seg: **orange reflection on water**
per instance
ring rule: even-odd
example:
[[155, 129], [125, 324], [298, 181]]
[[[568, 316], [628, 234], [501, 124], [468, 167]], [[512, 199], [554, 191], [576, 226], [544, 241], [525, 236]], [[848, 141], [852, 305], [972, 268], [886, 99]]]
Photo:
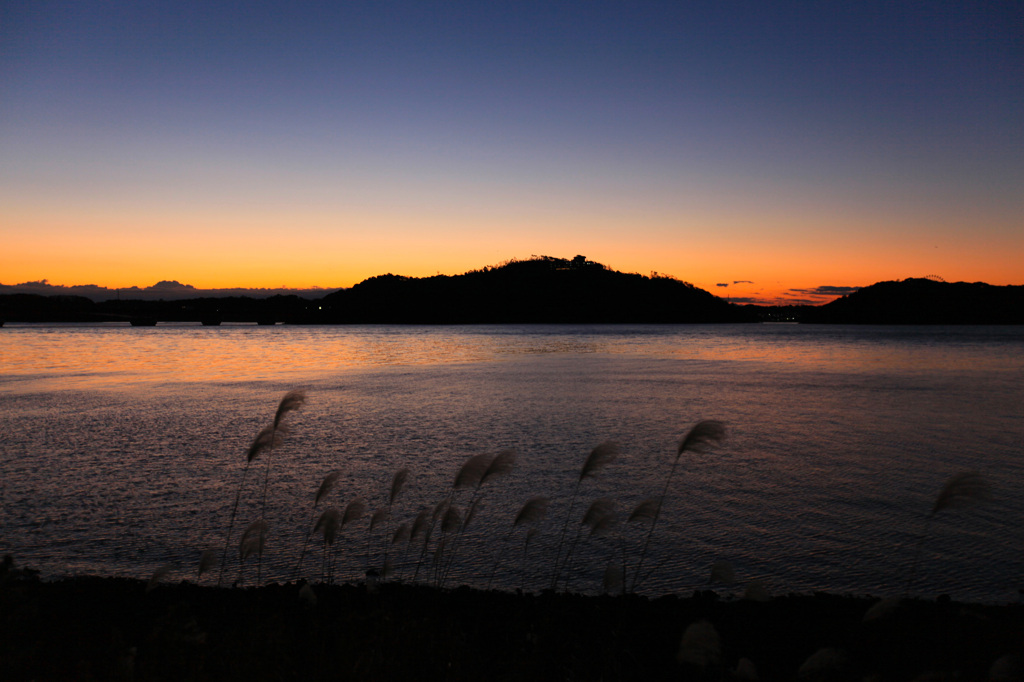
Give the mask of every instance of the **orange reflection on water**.
[[1011, 366], [1017, 361], [986, 340], [972, 341], [969, 331], [944, 332], [942, 328], [895, 328], [890, 332], [870, 328], [784, 325], [649, 325], [410, 327], [406, 326], [268, 327], [232, 325], [210, 328], [197, 325], [173, 325], [144, 328], [98, 325], [7, 325], [0, 334], [0, 361], [6, 381], [56, 383], [45, 388], [126, 388], [156, 383], [179, 383], [272, 381], [297, 382], [317, 380], [361, 368], [491, 362], [533, 355], [602, 353], [621, 356], [759, 364], [803, 370], [856, 372], [886, 369], [900, 373], [959, 370], [968, 371]]

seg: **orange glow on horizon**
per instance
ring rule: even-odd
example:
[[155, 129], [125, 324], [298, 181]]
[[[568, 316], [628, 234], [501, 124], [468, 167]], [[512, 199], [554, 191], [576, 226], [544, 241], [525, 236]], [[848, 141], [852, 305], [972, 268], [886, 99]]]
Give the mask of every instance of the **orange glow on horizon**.
[[51, 285], [95, 285], [111, 288], [146, 287], [167, 279], [203, 289], [253, 288], [330, 289], [349, 287], [369, 277], [387, 273], [416, 277], [456, 274], [538, 254], [568, 258], [579, 254], [619, 271], [669, 274], [726, 299], [767, 304], [832, 300], [834, 296], [811, 296], [818, 287], [863, 287], [879, 281], [937, 275], [949, 281], [984, 281], [993, 285], [1024, 284], [1018, 257], [1022, 251], [1022, 238], [1009, 230], [999, 243], [965, 243], [952, 228], [934, 232], [928, 241], [910, 231], [899, 237], [885, 237], [886, 224], [867, 234], [856, 229], [859, 217], [833, 218], [828, 231], [822, 231], [823, 216], [815, 213], [796, 219], [788, 215], [702, 210], [682, 218], [669, 210], [645, 215], [572, 215], [568, 212], [537, 211], [529, 215], [494, 214], [500, 217], [371, 210], [346, 212], [275, 210], [215, 211], [169, 214], [163, 212], [42, 210], [23, 205], [3, 209], [4, 249], [0, 256], [0, 284], [10, 285], [47, 279]]

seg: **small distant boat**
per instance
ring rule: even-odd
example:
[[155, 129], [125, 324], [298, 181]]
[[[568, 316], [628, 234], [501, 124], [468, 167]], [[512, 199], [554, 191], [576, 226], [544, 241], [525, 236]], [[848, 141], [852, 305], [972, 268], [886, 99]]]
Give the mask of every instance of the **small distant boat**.
[[134, 327], [152, 327], [156, 326], [157, 322], [156, 318], [144, 317], [134, 317], [130, 319], [130, 325]]

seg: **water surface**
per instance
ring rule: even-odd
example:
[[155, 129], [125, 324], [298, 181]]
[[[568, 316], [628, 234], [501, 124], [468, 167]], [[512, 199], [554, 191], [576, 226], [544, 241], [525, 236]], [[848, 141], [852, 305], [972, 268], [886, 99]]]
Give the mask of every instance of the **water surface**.
[[[549, 586], [555, 553], [581, 466], [593, 446], [610, 439], [621, 444], [621, 456], [598, 477], [582, 482], [567, 535], [574, 538], [587, 505], [596, 497], [614, 498], [621, 521], [609, 535], [580, 537], [569, 574], [572, 589], [596, 593], [609, 560], [635, 568], [647, 525], [625, 521], [637, 503], [661, 491], [680, 437], [699, 419], [724, 420], [729, 438], [709, 452], [682, 456], [644, 565], [654, 569], [640, 589], [650, 595], [704, 588], [714, 561], [732, 563], [738, 580], [719, 589], [736, 594], [755, 579], [777, 592], [810, 590], [900, 595], [913, 574], [913, 592], [996, 602], [1016, 599], [1024, 566], [1024, 329], [1017, 327], [858, 327], [785, 325], [649, 326], [264, 327], [9, 325], [0, 330], [0, 500], [0, 549], [50, 575], [89, 574], [147, 577], [165, 563], [192, 580], [200, 551], [222, 547], [250, 441], [270, 420], [284, 391], [303, 388], [309, 397], [304, 411], [289, 416], [291, 433], [270, 460], [264, 579], [289, 579], [313, 517], [313, 493], [328, 470], [342, 470], [340, 486], [328, 503], [342, 507], [355, 498], [365, 499], [371, 511], [384, 505], [393, 472], [409, 467], [411, 482], [392, 510], [393, 521], [369, 532], [366, 518], [343, 529], [337, 577], [354, 580], [380, 559], [385, 533], [448, 495], [457, 468], [472, 454], [516, 448], [515, 472], [485, 485], [478, 513], [458, 544], [449, 582], [512, 588], [539, 589]], [[947, 477], [963, 470], [979, 470], [993, 486], [994, 500], [981, 507], [941, 512], [928, 529], [917, 569], [912, 568], [928, 511]], [[265, 457], [247, 474], [231, 549], [230, 580], [238, 578], [237, 534], [259, 515]], [[548, 516], [524, 552], [525, 528], [511, 528], [522, 502], [537, 494], [552, 498]], [[420, 550], [389, 547], [404, 580], [411, 579]], [[301, 573], [319, 578], [322, 554], [315, 544]], [[472, 492], [459, 491], [454, 503], [464, 510]], [[417, 578], [433, 575], [425, 562]]]

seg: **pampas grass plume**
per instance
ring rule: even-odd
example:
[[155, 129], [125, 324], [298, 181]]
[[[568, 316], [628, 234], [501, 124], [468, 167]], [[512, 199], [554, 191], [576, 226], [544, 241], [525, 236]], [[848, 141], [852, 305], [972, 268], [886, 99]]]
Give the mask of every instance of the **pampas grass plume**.
[[598, 498], [593, 501], [585, 513], [581, 521], [581, 525], [587, 526], [593, 529], [598, 524], [609, 516], [614, 514], [615, 502], [609, 498]]
[[507, 449], [498, 453], [490, 463], [483, 474], [480, 480], [481, 485], [492, 479], [508, 474], [513, 470], [517, 454], [514, 449]]
[[282, 399], [277, 409], [273, 424], [273, 429], [280, 429], [282, 420], [285, 416], [292, 411], [299, 410], [304, 404], [306, 400], [306, 394], [302, 391], [297, 390], [288, 392]]
[[334, 470], [326, 475], [321, 484], [316, 495], [314, 503], [314, 508], [331, 492], [336, 485], [341, 474], [341, 470]]
[[881, 599], [873, 604], [865, 613], [861, 621], [865, 623], [885, 618], [897, 610], [901, 604], [903, 600], [899, 598], [890, 597]]
[[714, 420], [703, 420], [694, 425], [687, 434], [680, 442], [677, 452], [677, 458], [687, 451], [698, 452], [703, 452], [705, 447], [714, 442], [719, 442], [725, 438], [726, 432], [725, 426], [722, 422]]
[[718, 561], [712, 565], [710, 573], [709, 583], [723, 583], [730, 584], [736, 581], [735, 571], [730, 563], [725, 561]]
[[432, 511], [428, 509], [420, 512], [414, 519], [411, 530], [411, 539], [415, 540], [424, 535], [434, 519], [434, 515]]
[[619, 453], [620, 447], [618, 444], [612, 441], [605, 441], [594, 448], [589, 455], [582, 468], [579, 477], [579, 482], [586, 478], [596, 476], [603, 468], [615, 460]]
[[159, 583], [169, 574], [175, 569], [174, 564], [164, 564], [155, 570], [148, 582], [145, 592], [149, 592], [156, 588]]
[[657, 517], [661, 504], [661, 498], [657, 496], [646, 499], [638, 504], [628, 518], [628, 522], [652, 520]]
[[389, 498], [389, 505], [393, 504], [405, 487], [410, 473], [408, 468], [403, 468], [396, 471], [393, 478]]
[[807, 659], [799, 668], [798, 675], [800, 679], [816, 681], [821, 680], [847, 679], [849, 660], [842, 650], [831, 647], [826, 647], [818, 650]]
[[266, 449], [271, 449], [280, 445], [283, 436], [287, 432], [282, 428], [276, 428], [272, 425], [266, 427], [259, 432], [248, 449], [247, 456], [247, 462], [251, 462], [258, 458], [259, 454]]
[[200, 557], [197, 573], [197, 578], [201, 577], [206, 572], [215, 566], [217, 558], [217, 551], [212, 549], [208, 549], [203, 551]]
[[522, 507], [515, 518], [513, 524], [514, 528], [524, 524], [536, 524], [543, 520], [546, 515], [550, 502], [549, 498], [542, 496], [538, 496], [529, 499]]
[[411, 535], [411, 530], [409, 522], [401, 523], [394, 533], [391, 540], [392, 544], [396, 544], [400, 542], [404, 542], [409, 540]]
[[1020, 682], [1024, 677], [1024, 660], [1020, 654], [1006, 654], [995, 660], [989, 668], [988, 675], [989, 682]]
[[969, 471], [957, 474], [948, 479], [938, 495], [929, 514], [930, 517], [946, 509], [959, 508], [991, 500], [991, 490], [987, 481], [977, 471]]
[[389, 510], [385, 507], [377, 509], [371, 517], [369, 528], [371, 531], [378, 525], [386, 521], [389, 517]]
[[258, 553], [262, 551], [264, 543], [267, 526], [266, 522], [259, 520], [250, 524], [243, 533], [239, 545], [239, 557], [243, 561], [254, 553]]
[[749, 658], [741, 658], [738, 662], [733, 675], [735, 680], [744, 680], [750, 682], [754, 682], [760, 679], [754, 664]]
[[612, 532], [618, 523], [618, 516], [613, 512], [603, 516], [594, 523], [591, 527], [590, 536], [604, 536]]
[[365, 500], [358, 498], [349, 503], [346, 507], [341, 522], [341, 527], [343, 528], [350, 523], [359, 520], [365, 515], [366, 507]]
[[319, 532], [323, 535], [325, 543], [329, 545], [334, 543], [341, 519], [341, 510], [336, 507], [331, 507], [324, 511], [318, 519], [314, 527], [314, 532]]
[[446, 511], [441, 526], [442, 532], [447, 533], [458, 529], [461, 523], [461, 514], [458, 508], [454, 505], [450, 505]]
[[471, 457], [464, 463], [457, 473], [454, 483], [456, 489], [467, 487], [475, 486], [480, 484], [492, 461], [491, 455], [487, 454], [480, 454]]
[[677, 657], [680, 663], [687, 663], [703, 668], [717, 664], [721, 651], [721, 642], [719, 634], [712, 624], [706, 621], [699, 621], [687, 627], [682, 637]]

